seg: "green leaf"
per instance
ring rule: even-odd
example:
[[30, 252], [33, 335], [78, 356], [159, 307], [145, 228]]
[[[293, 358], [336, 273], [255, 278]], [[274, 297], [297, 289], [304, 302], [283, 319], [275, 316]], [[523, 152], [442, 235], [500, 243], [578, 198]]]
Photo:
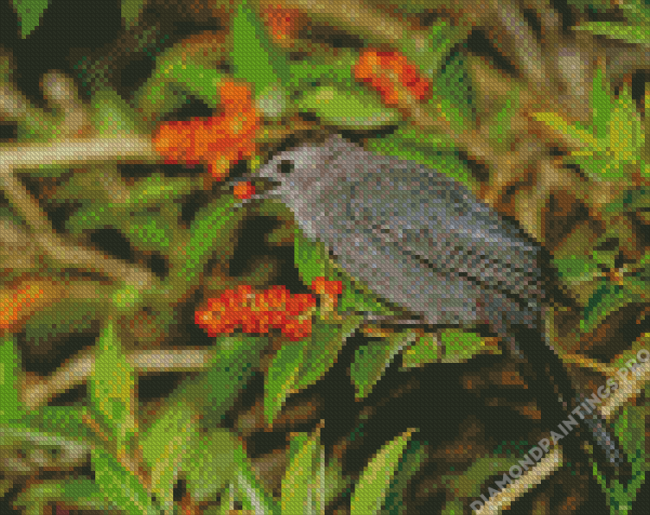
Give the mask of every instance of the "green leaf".
[[563, 118], [555, 113], [533, 113], [534, 118], [545, 123], [556, 130], [580, 142], [580, 149], [572, 151], [562, 159], [567, 164], [577, 164], [591, 178], [595, 180], [627, 177], [626, 165], [644, 166], [644, 162], [640, 157], [640, 149], [645, 145], [645, 137], [639, 115], [636, 111], [635, 104], [627, 87], [623, 87], [617, 100], [610, 92], [608, 83], [602, 70], [597, 67], [593, 82], [592, 104], [594, 113], [594, 127], [583, 128], [577, 123], [569, 125]]
[[337, 56], [312, 55], [308, 59], [290, 62], [290, 77], [287, 86], [293, 94], [300, 94], [315, 87], [326, 86], [336, 86], [350, 89], [356, 87], [357, 83], [352, 70], [358, 60], [358, 52], [348, 49], [339, 49]]
[[396, 124], [400, 121], [399, 112], [395, 109], [386, 108], [381, 102], [378, 94], [358, 87], [353, 89], [345, 89], [339, 86], [322, 86], [307, 92], [296, 102], [296, 107], [301, 111], [314, 113], [324, 123], [351, 130], [369, 130]]
[[[449, 53], [459, 42], [465, 40], [471, 32], [471, 26], [460, 23], [453, 27], [447, 20], [438, 20], [429, 28], [425, 46], [420, 46], [420, 41], [408, 35], [404, 40], [397, 42], [398, 47], [403, 55], [408, 56], [409, 60], [414, 62], [425, 76], [431, 78], [436, 76], [444, 62], [448, 59]], [[417, 11], [424, 12], [432, 7], [423, 3]], [[447, 73], [446, 68], [442, 73]]]
[[189, 241], [185, 247], [180, 253], [183, 257], [177, 272], [172, 268], [170, 276], [173, 280], [178, 279], [189, 286], [199, 284], [200, 274], [210, 258], [214, 257], [215, 251], [221, 256], [233, 250], [232, 233], [245, 214], [245, 209], [241, 209], [240, 202], [234, 197], [230, 195], [225, 195], [217, 201], [198, 213], [190, 229]]
[[476, 117], [476, 112], [472, 90], [472, 83], [471, 78], [465, 69], [464, 59], [459, 52], [455, 52], [446, 59], [444, 71], [436, 75], [434, 79], [433, 94], [434, 99], [428, 104], [433, 104], [436, 98], [442, 105], [446, 116], [453, 118], [455, 123], [461, 123], [456, 130], [466, 130], [472, 127]]
[[49, 4], [49, 0], [12, 0], [15, 10], [18, 15], [20, 21], [21, 37], [24, 39], [30, 35], [31, 33], [40, 23], [44, 12], [47, 8]]
[[15, 509], [21, 508], [25, 508], [25, 515], [45, 515], [47, 507], [53, 499], [61, 499], [63, 491], [63, 486], [60, 482], [48, 481], [41, 484], [37, 484], [20, 493], [16, 500], [13, 504]]
[[192, 439], [183, 464], [183, 470], [186, 476], [187, 488], [192, 494], [192, 498], [198, 502], [207, 501], [213, 499], [217, 492], [233, 480], [236, 468], [235, 457], [235, 450], [240, 442], [227, 429], [217, 428], [204, 435], [196, 432], [192, 434]]
[[123, 467], [116, 459], [101, 448], [97, 447], [91, 450], [91, 462], [95, 475], [95, 479], [104, 496], [117, 506], [117, 508], [125, 511], [131, 515], [157, 515], [158, 511], [153, 504], [149, 495], [136, 476]]
[[[47, 432], [53, 435], [65, 435], [65, 439], [74, 442], [83, 444], [94, 441], [96, 434], [84, 423], [82, 418], [83, 412], [80, 406], [42, 406], [37, 410], [26, 413], [22, 420], [26, 426], [35, 431]], [[65, 459], [64, 453], [59, 453], [60, 459]], [[70, 464], [77, 463], [78, 458], [75, 458]]]
[[641, 302], [644, 300], [641, 295], [634, 293], [624, 286], [612, 284], [605, 279], [603, 279], [600, 286], [589, 300], [588, 304], [583, 311], [583, 316], [580, 322], [580, 329], [581, 333], [586, 334], [593, 332], [609, 315], [611, 312], [624, 309], [629, 305]]
[[395, 355], [413, 339], [413, 334], [409, 332], [394, 333], [389, 336], [362, 346], [355, 351], [355, 358], [350, 368], [350, 374], [357, 390], [355, 396], [357, 400], [365, 399], [371, 392], [373, 388], [381, 378], [385, 371], [394, 359]]
[[630, 459], [634, 476], [629, 483], [624, 484], [614, 479], [608, 488], [604, 477], [598, 471], [596, 474], [597, 480], [606, 496], [612, 514], [629, 512], [638, 504], [635, 500], [647, 478], [650, 467], [647, 462], [645, 447], [646, 443], [647, 407], [643, 406], [623, 406], [621, 412], [612, 425], [624, 452]]
[[387, 494], [393, 476], [398, 467], [399, 461], [415, 429], [409, 429], [381, 448], [376, 455], [366, 466], [355, 488], [351, 504], [351, 515], [366, 515], [379, 514]]
[[119, 218], [107, 208], [96, 202], [91, 201], [86, 203], [86, 206], [80, 208], [66, 220], [66, 227], [71, 234], [78, 235], [83, 234], [98, 229], [111, 227], [119, 224]]
[[205, 420], [212, 420], [215, 424], [221, 422], [221, 418], [232, 406], [233, 402], [247, 383], [253, 373], [253, 369], [259, 365], [261, 352], [268, 344], [268, 337], [233, 336], [222, 338], [217, 341], [220, 345], [218, 354], [209, 365], [209, 369], [196, 377], [188, 379], [169, 396], [167, 401], [170, 408], [176, 406], [192, 405], [201, 410]]
[[253, 470], [249, 459], [241, 444], [236, 447], [234, 454], [237, 466], [235, 486], [244, 506], [244, 510], [254, 510], [256, 515], [279, 515], [280, 511], [275, 504], [272, 496], [263, 489]]
[[141, 18], [143, 12], [147, 5], [149, 0], [121, 0], [121, 17], [125, 20], [127, 29], [129, 29], [136, 25]]
[[345, 318], [343, 324], [331, 324], [320, 321], [313, 326], [310, 345], [306, 349], [305, 359], [301, 366], [295, 388], [299, 390], [309, 387], [318, 381], [335, 363], [341, 350], [345, 344], [346, 340], [360, 325], [365, 317], [352, 315]]
[[238, 11], [231, 28], [233, 41], [233, 49], [231, 55], [234, 76], [255, 85], [257, 95], [270, 86], [287, 84], [288, 67], [286, 58], [282, 50], [276, 47], [272, 46], [258, 16], [252, 12], [245, 0], [238, 4]]
[[204, 180], [200, 177], [180, 177], [168, 178], [155, 174], [136, 182], [132, 189], [130, 197], [130, 204], [143, 210], [149, 208], [171, 203], [178, 203], [180, 197], [187, 195], [193, 192], [202, 189]]
[[136, 248], [147, 251], [161, 251], [165, 255], [172, 241], [176, 241], [179, 239], [174, 237], [174, 228], [162, 214], [150, 213], [141, 213], [132, 216], [128, 224], [128, 228], [126, 233], [130, 241]]
[[27, 344], [36, 348], [45, 346], [49, 348], [51, 339], [64, 337], [74, 333], [79, 334], [92, 329], [93, 323], [101, 318], [101, 310], [104, 304], [102, 299], [106, 296], [106, 288], [98, 287], [96, 296], [82, 299], [72, 298], [59, 299], [50, 307], [35, 312], [25, 324], [25, 336]]
[[553, 259], [553, 263], [558, 270], [560, 277], [566, 282], [579, 282], [592, 281], [599, 272], [596, 261], [589, 256], [579, 257], [574, 255], [563, 258], [557, 258]]
[[151, 489], [165, 510], [171, 512], [173, 505], [173, 490], [179, 469], [191, 448], [190, 443], [193, 436], [197, 431], [197, 422], [194, 409], [187, 406], [177, 406], [172, 409], [167, 408], [162, 415], [152, 425], [147, 432], [140, 440], [143, 456], [151, 469]]
[[417, 336], [413, 344], [402, 353], [402, 365], [405, 369], [423, 366], [427, 364], [439, 362], [441, 358], [439, 335], [426, 333], [422, 336]]
[[604, 36], [610, 39], [619, 40], [628, 43], [633, 44], [650, 45], [650, 27], [647, 23], [643, 24], [638, 24], [630, 26], [622, 23], [604, 22], [585, 22], [571, 28], [578, 31], [586, 31], [595, 35]]
[[20, 368], [20, 358], [16, 344], [16, 340], [15, 336], [0, 337], [0, 416], [5, 422], [11, 419], [17, 420], [21, 418], [23, 410], [18, 398], [18, 381], [17, 374]]
[[147, 81], [135, 92], [133, 103], [143, 121], [151, 131], [159, 120], [176, 109], [181, 107], [189, 101], [189, 95], [193, 95], [204, 101], [210, 109], [216, 109], [221, 103], [218, 85], [228, 76], [216, 69], [213, 62], [220, 56], [189, 53], [183, 44], [178, 44], [163, 52], [156, 60], [156, 67]]
[[113, 306], [120, 312], [125, 313], [135, 313], [137, 308], [143, 305], [143, 301], [142, 296], [137, 288], [134, 285], [128, 284], [122, 288], [117, 290], [111, 297]]
[[440, 332], [440, 340], [441, 344], [445, 350], [442, 362], [455, 363], [465, 362], [484, 351], [484, 340], [477, 334], [472, 332], [468, 332], [461, 329], [449, 328]]
[[116, 333], [113, 322], [109, 321], [106, 327], [102, 329], [95, 354], [95, 372], [87, 381], [93, 414], [98, 417], [110, 435], [116, 438], [115, 446], [120, 452], [128, 450], [127, 443], [135, 436], [136, 426], [134, 412], [135, 379], [136, 375], [134, 368], [130, 365], [122, 351], [122, 346]]
[[406, 509], [405, 500], [408, 487], [411, 479], [421, 468], [427, 457], [427, 452], [425, 447], [417, 440], [411, 440], [399, 462], [397, 470], [386, 497], [384, 509], [385, 512], [392, 515], [406, 515]]
[[290, 444], [289, 463], [282, 480], [281, 513], [299, 513], [307, 515], [320, 515], [322, 510], [316, 510], [313, 504], [313, 499], [318, 496], [321, 491], [324, 495], [324, 468], [318, 466], [323, 464], [320, 458], [325, 451], [319, 443], [320, 430], [316, 430], [311, 436], [299, 435], [293, 437]]
[[264, 407], [265, 415], [269, 424], [272, 424], [275, 418], [281, 411], [284, 403], [290, 394], [294, 392], [298, 377], [299, 372], [303, 362], [304, 355], [308, 346], [311, 342], [307, 339], [303, 339], [297, 342], [292, 342], [283, 346], [277, 353], [269, 369], [265, 385], [265, 394]]
[[650, 4], [645, 0], [626, 0], [618, 4], [618, 7], [624, 11], [626, 17], [630, 22], [645, 23], [650, 23]]
[[92, 98], [91, 104], [93, 108], [91, 112], [91, 119], [94, 126], [102, 137], [109, 138], [117, 138], [132, 134], [144, 134], [148, 131], [135, 119], [133, 110], [115, 90], [111, 88], [105, 88], [99, 90]]

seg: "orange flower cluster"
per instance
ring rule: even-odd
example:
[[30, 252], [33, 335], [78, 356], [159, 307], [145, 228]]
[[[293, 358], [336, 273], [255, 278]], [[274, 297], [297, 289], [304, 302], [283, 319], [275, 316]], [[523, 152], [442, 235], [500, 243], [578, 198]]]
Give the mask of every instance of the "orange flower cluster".
[[429, 100], [432, 96], [432, 82], [419, 74], [416, 65], [408, 63], [406, 57], [397, 52], [384, 52], [373, 49], [368, 49], [362, 53], [353, 71], [357, 81], [368, 83], [371, 87], [379, 92], [385, 105], [390, 106], [399, 106], [398, 94], [390, 79], [382, 74], [382, 69], [394, 72], [399, 82], [403, 86], [421, 102]]
[[21, 324], [30, 314], [29, 308], [36, 300], [44, 294], [43, 288], [33, 288], [28, 284], [25, 288], [0, 296], [0, 335], [6, 330], [13, 332], [19, 329]]
[[255, 139], [260, 120], [251, 97], [251, 91], [247, 85], [225, 80], [219, 88], [223, 113], [219, 116], [206, 119], [196, 118], [189, 121], [173, 121], [161, 124], [154, 138], [154, 144], [157, 151], [166, 158], [165, 163], [176, 164], [180, 162], [190, 165], [206, 162], [211, 175], [218, 180], [223, 180], [231, 164], [252, 157], [256, 151]]
[[[316, 299], [310, 294], [292, 294], [283, 286], [276, 286], [258, 293], [253, 292], [252, 286], [245, 285], [233, 290], [226, 290], [218, 299], [208, 299], [208, 310], [195, 312], [195, 323], [206, 330], [209, 336], [214, 337], [220, 334], [232, 334], [236, 327], [241, 327], [245, 334], [267, 334], [270, 329], [277, 328], [293, 342], [310, 335], [312, 330], [312, 319], [308, 311], [316, 306]], [[312, 284], [312, 290], [317, 293], [334, 297], [342, 293], [342, 283], [338, 281], [327, 281], [323, 278], [316, 278]]]
[[208, 331], [208, 335], [212, 337], [222, 334], [233, 334], [235, 327], [241, 326], [244, 333], [249, 334], [267, 334], [270, 329], [277, 328], [292, 341], [296, 341], [311, 334], [312, 321], [311, 316], [304, 316], [304, 312], [316, 307], [316, 299], [310, 294], [297, 294], [293, 295], [283, 286], [276, 286], [259, 293], [253, 293], [252, 287], [248, 285], [243, 285], [234, 290], [227, 290], [217, 299], [208, 299], [208, 311], [197, 311], [195, 315], [195, 322]]

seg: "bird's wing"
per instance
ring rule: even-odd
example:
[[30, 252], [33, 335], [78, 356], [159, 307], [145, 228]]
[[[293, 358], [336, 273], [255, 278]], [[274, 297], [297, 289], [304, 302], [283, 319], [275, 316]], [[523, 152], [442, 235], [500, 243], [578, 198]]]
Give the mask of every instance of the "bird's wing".
[[402, 252], [406, 252], [440, 271], [468, 277], [479, 282], [484, 286], [518, 297], [524, 301], [539, 302], [542, 296], [541, 272], [538, 266], [539, 248], [528, 242], [515, 225], [503, 219], [493, 210], [481, 202], [463, 185], [435, 171], [412, 162], [381, 158], [371, 168], [365, 163], [355, 163], [356, 155], [350, 152], [329, 166], [354, 170], [354, 181], [335, 180], [328, 183], [321, 194], [323, 198], [344, 197], [348, 199], [344, 218], [351, 221], [359, 230], [370, 231]]
[[[315, 235], [332, 250], [342, 267], [352, 275], [364, 281], [378, 295], [415, 313], [421, 313], [429, 324], [499, 323], [503, 314], [510, 323], [530, 325], [538, 315], [541, 286], [536, 258], [537, 249], [523, 238], [514, 226], [502, 220], [461, 185], [427, 168], [413, 167], [412, 163], [379, 158], [380, 162], [369, 168], [367, 162], [356, 164], [354, 151], [329, 164], [329, 179], [321, 183], [316, 195], [304, 204], [296, 219], [307, 222], [310, 235]], [[345, 180], [338, 176], [346, 173]]]

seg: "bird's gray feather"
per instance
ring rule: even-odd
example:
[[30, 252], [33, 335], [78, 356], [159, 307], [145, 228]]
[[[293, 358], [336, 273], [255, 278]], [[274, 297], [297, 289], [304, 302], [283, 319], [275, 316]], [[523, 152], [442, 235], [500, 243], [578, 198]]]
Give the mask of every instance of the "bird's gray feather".
[[[416, 163], [372, 154], [336, 135], [321, 145], [308, 145], [282, 152], [260, 169], [259, 176], [275, 181], [276, 187], [268, 197], [276, 196], [294, 212], [296, 222], [309, 238], [322, 242], [350, 275], [365, 282], [374, 293], [420, 317], [430, 325], [486, 324], [503, 339], [514, 361], [532, 364], [539, 387], [546, 379], [542, 365], [546, 363], [564, 395], [572, 398], [572, 407], [581, 401], [573, 392], [569, 379], [542, 326], [541, 303], [544, 295], [538, 262], [539, 248], [529, 242], [519, 229], [480, 201], [464, 186], [434, 170]], [[605, 421], [595, 414], [589, 422], [593, 440], [602, 455], [601, 464], [615, 463], [629, 477], [631, 468]], [[521, 352], [513, 334], [513, 326], [526, 326], [538, 333], [526, 347], [526, 354]]]
[[[366, 282], [376, 294], [423, 317], [431, 325], [445, 324], [488, 323], [501, 330], [503, 315], [508, 324], [534, 325], [539, 314], [542, 291], [537, 259], [538, 249], [526, 241], [514, 225], [502, 219], [461, 184], [431, 169], [415, 163], [371, 154], [337, 136], [333, 136], [322, 146], [282, 152], [263, 167], [259, 175], [282, 182], [279, 192], [282, 199], [295, 213], [297, 223], [310, 238], [320, 240], [332, 251], [340, 265], [353, 276]], [[293, 170], [285, 175], [279, 171], [281, 163], [293, 162]]]

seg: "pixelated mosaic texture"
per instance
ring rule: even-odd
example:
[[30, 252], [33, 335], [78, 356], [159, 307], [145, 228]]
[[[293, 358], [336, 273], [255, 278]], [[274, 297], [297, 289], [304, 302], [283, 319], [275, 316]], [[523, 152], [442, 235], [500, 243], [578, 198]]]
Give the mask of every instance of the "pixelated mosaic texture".
[[0, 513], [9, 513], [492, 513], [509, 506], [512, 513], [640, 513], [648, 503], [646, 444], [648, 181], [646, 157], [647, 6], [637, 0], [601, 3], [528, 1], [454, 2], [172, 1], [150, 0], [107, 2], [3, 0], [0, 9], [0, 359]]

